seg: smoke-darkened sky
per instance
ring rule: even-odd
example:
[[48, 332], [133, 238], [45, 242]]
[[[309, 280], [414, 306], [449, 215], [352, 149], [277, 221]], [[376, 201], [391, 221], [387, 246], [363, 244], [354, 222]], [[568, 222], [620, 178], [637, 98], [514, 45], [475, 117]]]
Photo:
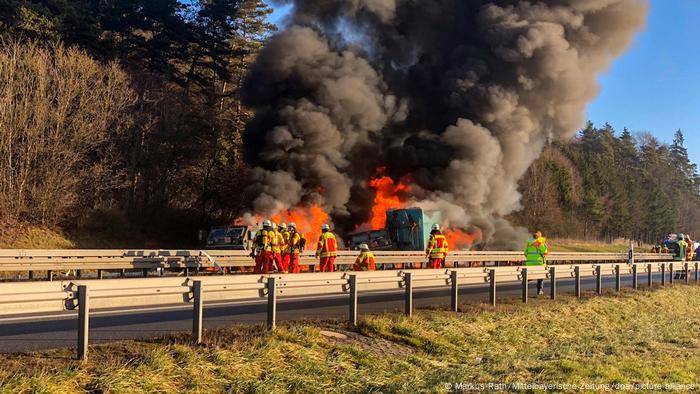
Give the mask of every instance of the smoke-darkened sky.
[[[700, 31], [700, 3], [696, 0], [651, 0], [647, 28], [637, 36], [630, 50], [615, 62], [610, 72], [599, 78], [602, 87], [599, 97], [588, 106], [587, 117], [599, 125], [608, 122], [620, 131], [624, 126], [634, 131], [648, 131], [666, 142], [671, 142], [674, 131], [680, 128], [684, 131], [691, 160], [700, 164], [700, 110], [700, 56], [697, 43]], [[281, 25], [290, 11], [290, 6], [277, 6], [270, 20]]]

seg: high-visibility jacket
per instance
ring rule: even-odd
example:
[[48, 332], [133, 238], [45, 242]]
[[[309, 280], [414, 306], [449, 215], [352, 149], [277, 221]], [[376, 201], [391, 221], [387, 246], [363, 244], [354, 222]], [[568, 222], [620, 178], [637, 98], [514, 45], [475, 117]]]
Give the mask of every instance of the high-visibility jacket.
[[317, 257], [333, 257], [337, 256], [337, 241], [335, 236], [332, 232], [328, 231], [327, 232], [323, 232], [319, 238], [316, 253]]
[[375, 258], [372, 252], [368, 251], [363, 251], [357, 258], [355, 262], [355, 269], [363, 271], [375, 271]]
[[302, 245], [302, 241], [304, 238], [302, 234], [298, 232], [295, 231], [287, 233], [287, 246], [289, 253], [297, 255], [299, 254]]
[[527, 241], [524, 252], [526, 260], [526, 264], [524, 265], [530, 266], [543, 265], [547, 264], [545, 259], [548, 252], [548, 248], [546, 244], [546, 239], [543, 237], [541, 237], [536, 239], [532, 238]]
[[282, 253], [286, 253], [287, 251], [288, 237], [288, 231], [280, 231], [278, 232], [279, 236], [279, 246]]
[[445, 236], [440, 233], [435, 234], [431, 234], [428, 241], [428, 245], [426, 249], [426, 255], [429, 255], [429, 259], [444, 259], [447, 255], [449, 251], [448, 242]]
[[253, 245], [256, 251], [259, 252], [267, 251], [271, 251], [270, 240], [270, 231], [262, 229], [264, 230], [259, 230], [256, 234]]
[[284, 242], [283, 238], [281, 233], [280, 233], [276, 230], [271, 230], [270, 232], [269, 230], [269, 235], [271, 251], [274, 253], [281, 253], [281, 247]]
[[688, 243], [684, 240], [679, 240], [678, 243], [678, 253], [674, 258], [675, 260], [680, 261], [685, 261], [687, 256], [686, 257], [688, 247]]

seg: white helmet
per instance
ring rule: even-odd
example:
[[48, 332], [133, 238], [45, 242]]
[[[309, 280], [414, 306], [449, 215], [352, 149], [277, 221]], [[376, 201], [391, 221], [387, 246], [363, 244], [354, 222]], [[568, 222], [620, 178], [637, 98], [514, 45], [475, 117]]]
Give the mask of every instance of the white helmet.
[[365, 250], [369, 251], [369, 246], [365, 243], [361, 244], [359, 246], [360, 251], [361, 250]]
[[263, 227], [271, 227], [272, 225], [271, 221], [270, 220], [266, 220], [264, 221], [263, 222]]
[[282, 223], [279, 225], [279, 229], [282, 230], [282, 229], [286, 230], [287, 229], [287, 225], [286, 223]]
[[434, 231], [439, 231], [440, 229], [440, 225], [438, 224], [433, 224], [432, 229]]
[[276, 230], [277, 229], [277, 225], [276, 222], [272, 222], [270, 226], [273, 230]]
[[296, 223], [292, 222], [290, 222], [288, 226], [291, 229], [295, 229], [296, 227]]
[[330, 231], [330, 226], [327, 224], [323, 224], [321, 227], [322, 230], [325, 231]]

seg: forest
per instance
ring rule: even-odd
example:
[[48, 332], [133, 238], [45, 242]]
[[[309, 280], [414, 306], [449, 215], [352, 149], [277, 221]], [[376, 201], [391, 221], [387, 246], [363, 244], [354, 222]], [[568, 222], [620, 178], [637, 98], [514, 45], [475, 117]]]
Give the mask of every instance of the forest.
[[[178, 1], [174, 0], [80, 0], [44, 1], [0, 0], [0, 222], [5, 227], [17, 225], [44, 226], [70, 232], [104, 232], [113, 236], [155, 239], [169, 245], [189, 245], [196, 242], [197, 229], [230, 222], [249, 209], [250, 198], [242, 191], [250, 180], [250, 166], [243, 143], [246, 125], [254, 114], [242, 104], [241, 92], [245, 76], [265, 42], [277, 29], [268, 19], [272, 9], [261, 0]], [[671, 230], [700, 235], [697, 219], [700, 202], [700, 182], [696, 165], [689, 160], [683, 132], [678, 129], [672, 142], [666, 143], [645, 132], [617, 131], [611, 126], [587, 123], [571, 141], [551, 141], [520, 182], [523, 208], [507, 217], [518, 225], [541, 228], [548, 236], [608, 240], [623, 237], [652, 243]]]

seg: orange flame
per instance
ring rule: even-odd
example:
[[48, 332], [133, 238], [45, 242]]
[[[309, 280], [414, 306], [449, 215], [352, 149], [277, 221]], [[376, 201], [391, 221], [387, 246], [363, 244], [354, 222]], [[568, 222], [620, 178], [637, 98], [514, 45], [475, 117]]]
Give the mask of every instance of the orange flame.
[[482, 232], [478, 229], [473, 232], [466, 232], [462, 230], [458, 229], [446, 229], [444, 233], [448, 241], [449, 246], [451, 250], [469, 249], [474, 243], [482, 240]]
[[371, 217], [369, 221], [357, 227], [358, 230], [370, 230], [383, 229], [386, 224], [386, 211], [389, 209], [404, 208], [406, 204], [407, 194], [411, 192], [410, 177], [403, 177], [397, 184], [392, 178], [383, 175], [385, 168], [380, 166], [377, 170], [378, 177], [371, 180], [368, 183], [371, 188], [375, 190], [375, 197], [371, 212]]
[[307, 240], [307, 248], [315, 248], [315, 243], [318, 239], [321, 233], [321, 226], [325, 223], [329, 223], [329, 216], [319, 205], [313, 205], [309, 206], [302, 206], [295, 208], [281, 211], [272, 216], [271, 220], [279, 224], [284, 222], [288, 224], [293, 222], [297, 225], [297, 230], [303, 234]]

